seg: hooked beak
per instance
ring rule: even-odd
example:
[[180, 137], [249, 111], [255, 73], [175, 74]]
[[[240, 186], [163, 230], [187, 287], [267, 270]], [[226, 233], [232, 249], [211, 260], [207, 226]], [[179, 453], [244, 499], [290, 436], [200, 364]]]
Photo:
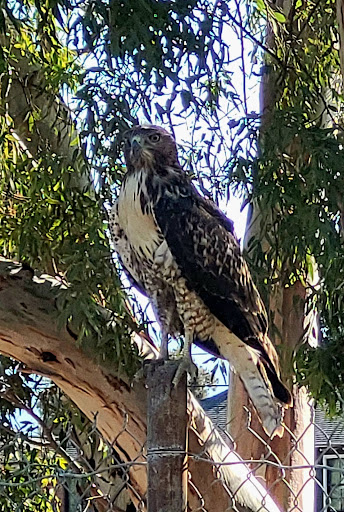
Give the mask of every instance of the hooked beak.
[[130, 151], [131, 157], [137, 157], [140, 153], [142, 149], [141, 142], [141, 138], [136, 136], [131, 141], [131, 147]]

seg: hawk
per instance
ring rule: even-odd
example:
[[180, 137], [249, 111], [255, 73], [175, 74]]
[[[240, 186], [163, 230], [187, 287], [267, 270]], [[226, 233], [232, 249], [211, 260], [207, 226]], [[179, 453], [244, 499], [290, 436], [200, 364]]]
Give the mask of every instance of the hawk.
[[231, 366], [240, 377], [259, 416], [265, 431], [270, 436], [283, 434], [281, 423], [284, 408], [291, 404], [291, 395], [281, 381], [277, 353], [267, 334], [268, 327], [266, 311], [235, 237], [232, 223], [212, 201], [200, 195], [179, 163], [175, 140], [165, 129], [152, 125], [135, 127], [126, 134], [124, 151], [127, 169], [118, 197], [109, 214], [109, 226], [112, 240], [125, 270], [133, 282], [150, 300], [160, 324], [162, 333], [161, 357], [168, 357], [167, 344], [168, 336], [183, 335], [185, 340], [180, 371], [192, 368], [190, 348], [193, 341], [211, 353], [228, 360]]

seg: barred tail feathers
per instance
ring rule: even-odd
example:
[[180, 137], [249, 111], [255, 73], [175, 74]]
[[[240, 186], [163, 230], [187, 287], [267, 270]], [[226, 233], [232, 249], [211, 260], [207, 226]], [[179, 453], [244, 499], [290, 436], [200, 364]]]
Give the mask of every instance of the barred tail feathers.
[[227, 329], [224, 325], [219, 323], [214, 333], [213, 338], [215, 343], [223, 357], [228, 360], [234, 371], [239, 375], [254, 406], [258, 414], [265, 432], [271, 437], [277, 436], [282, 437], [284, 430], [282, 423], [284, 408], [291, 405], [291, 397], [289, 392], [281, 382], [273, 366], [262, 360], [256, 352], [250, 348], [236, 336]]
[[239, 375], [254, 406], [257, 411], [263, 427], [268, 436], [271, 437], [277, 436], [282, 437], [284, 432], [284, 428], [281, 423], [283, 418], [283, 408], [273, 397], [264, 380], [256, 368], [254, 372], [249, 370], [238, 374]]

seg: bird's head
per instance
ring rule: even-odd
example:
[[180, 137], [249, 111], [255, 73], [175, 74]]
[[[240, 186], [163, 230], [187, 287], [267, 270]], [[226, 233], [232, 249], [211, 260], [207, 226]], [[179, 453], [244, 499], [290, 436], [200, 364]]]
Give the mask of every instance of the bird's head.
[[160, 166], [174, 166], [179, 165], [178, 160], [176, 143], [172, 136], [164, 129], [158, 126], [150, 125], [141, 125], [133, 128], [125, 133], [125, 142], [124, 153], [128, 171], [145, 168], [153, 169]]

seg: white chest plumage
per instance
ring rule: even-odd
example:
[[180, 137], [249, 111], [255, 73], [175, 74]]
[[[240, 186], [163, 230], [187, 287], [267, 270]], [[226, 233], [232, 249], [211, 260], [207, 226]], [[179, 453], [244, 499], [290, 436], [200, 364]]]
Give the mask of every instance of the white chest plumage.
[[[197, 294], [189, 290], [166, 241], [156, 222], [147, 190], [144, 171], [140, 171], [132, 175], [128, 175], [122, 187], [117, 201], [110, 214], [110, 227], [115, 248], [119, 254], [125, 267], [137, 282], [141, 283], [158, 310], [161, 321], [166, 315], [166, 307], [171, 308], [172, 312], [176, 308], [183, 323], [189, 325], [190, 329], [202, 339], [209, 339], [213, 332], [215, 324], [214, 318]], [[168, 290], [169, 304], [164, 304], [164, 308], [159, 307], [159, 297], [165, 294], [164, 290]], [[170, 325], [170, 319], [164, 329], [168, 332]]]
[[117, 212], [118, 222], [129, 241], [131, 247], [135, 250], [139, 257], [148, 259], [149, 261], [153, 260], [155, 252], [161, 243], [161, 233], [154, 219], [153, 213], [148, 203], [144, 175], [144, 170], [129, 176], [128, 176], [120, 192], [117, 203]]

